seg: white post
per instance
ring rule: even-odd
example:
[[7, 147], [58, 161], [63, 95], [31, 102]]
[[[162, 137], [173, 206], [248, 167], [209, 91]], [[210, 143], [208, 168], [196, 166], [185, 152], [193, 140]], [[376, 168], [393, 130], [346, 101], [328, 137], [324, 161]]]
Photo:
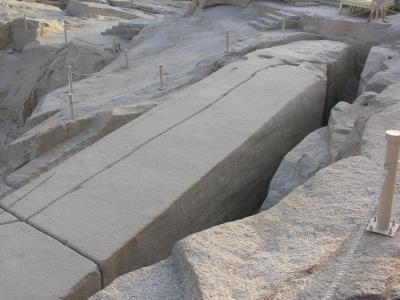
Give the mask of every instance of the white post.
[[396, 175], [398, 163], [399, 156], [400, 142], [400, 131], [390, 130], [386, 132], [387, 146], [385, 160], [385, 164], [387, 168], [388, 173], [385, 181], [382, 193], [379, 200], [379, 206], [377, 218], [377, 229], [383, 231], [388, 230], [391, 222], [391, 217], [394, 194], [396, 179]]
[[287, 18], [283, 17], [282, 22], [282, 32], [285, 32], [286, 28], [286, 19]]
[[128, 49], [124, 49], [125, 62], [127, 70], [129, 68], [128, 55]]
[[226, 29], [225, 32], [225, 52], [228, 53], [230, 49], [229, 50], [230, 44], [230, 30]]
[[387, 143], [385, 159], [385, 166], [388, 172], [386, 176], [381, 194], [379, 199], [377, 215], [370, 223], [367, 229], [370, 231], [390, 236], [394, 236], [399, 226], [391, 217], [392, 217], [393, 200], [394, 196], [396, 180], [396, 175], [398, 163], [400, 147], [400, 131], [394, 130], [388, 130], [386, 133], [386, 137]]
[[72, 67], [70, 64], [67, 68], [68, 72], [68, 93], [72, 93], [73, 85], [73, 80]]
[[160, 85], [159, 89], [162, 90], [164, 89], [164, 81], [163, 74], [164, 76], [163, 72], [164, 74], [163, 69], [163, 64], [160, 64], [159, 67], [160, 84]]
[[68, 39], [66, 26], [64, 24], [64, 31], [65, 45], [69, 44], [68, 43]]
[[69, 104], [71, 116], [72, 121], [73, 120], [75, 120], [75, 116], [73, 104], [73, 95], [72, 93], [68, 93]]

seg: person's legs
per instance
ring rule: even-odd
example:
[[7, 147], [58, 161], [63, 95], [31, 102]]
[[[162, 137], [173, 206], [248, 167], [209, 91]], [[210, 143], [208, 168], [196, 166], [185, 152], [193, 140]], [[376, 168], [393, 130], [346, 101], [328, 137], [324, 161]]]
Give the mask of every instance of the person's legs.
[[382, 22], [386, 22], [385, 19], [385, 15], [384, 0], [376, 0], [376, 9], [379, 11], [381, 19], [382, 19]]
[[381, 8], [381, 14], [382, 22], [387, 23], [387, 21], [385, 19], [385, 10], [383, 6]]
[[374, 18], [376, 10], [376, 0], [373, 0], [372, 2], [371, 11], [370, 15], [367, 21], [369, 22]]

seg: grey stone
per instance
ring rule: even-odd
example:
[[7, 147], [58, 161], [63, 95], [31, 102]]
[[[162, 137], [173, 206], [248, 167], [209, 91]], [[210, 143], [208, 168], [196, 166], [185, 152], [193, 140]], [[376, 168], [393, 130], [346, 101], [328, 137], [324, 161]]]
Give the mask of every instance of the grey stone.
[[[344, 158], [353, 155], [358, 155], [362, 153], [363, 136], [367, 122], [374, 116], [385, 110], [389, 110], [395, 105], [400, 102], [398, 95], [398, 91], [400, 87], [400, 84], [395, 84], [386, 88], [381, 94], [377, 94], [370, 92], [366, 92], [359, 97], [353, 106], [355, 107], [359, 106], [360, 112], [350, 132], [345, 139], [343, 144], [340, 147], [338, 154], [339, 158]], [[385, 122], [392, 122], [391, 118]]]
[[68, 4], [66, 8], [66, 13], [72, 16], [83, 17], [95, 16], [99, 15], [118, 18], [127, 19], [131, 19], [138, 18], [138, 14], [133, 13], [124, 10], [120, 8], [111, 6], [107, 4], [100, 3], [88, 2], [73, 0], [69, 0]]
[[1, 300], [29, 299], [36, 300], [71, 299], [85, 299], [95, 292], [101, 289], [100, 274], [95, 264], [52, 238], [34, 229], [30, 226], [24, 223], [18, 222], [8, 224], [0, 225], [0, 238], [1, 242], [0, 253], [0, 263], [1, 269], [0, 276]]
[[1, 225], [9, 223], [18, 221], [18, 219], [4, 210], [0, 208], [0, 225]]
[[[0, 202], [53, 236], [66, 241], [76, 249], [95, 260], [101, 266], [104, 284], [108, 284], [119, 275], [165, 258], [176, 241], [198, 230], [248, 214], [256, 209], [265, 198], [265, 183], [272, 177], [280, 159], [307, 134], [319, 126], [326, 94], [326, 68], [322, 63], [310, 64], [305, 60], [293, 65], [278, 59], [271, 59], [249, 54], [245, 59], [226, 66], [200, 82], [171, 94], [168, 101], [74, 156], [49, 172], [41, 176]], [[344, 44], [339, 43], [337, 56], [348, 50]], [[17, 198], [34, 189], [28, 196], [13, 204]], [[286, 89], [276, 89], [280, 84]]]
[[298, 186], [304, 183], [318, 171], [331, 163], [328, 141], [328, 132], [326, 127], [323, 127], [310, 134], [285, 156], [273, 178], [270, 183], [267, 197], [261, 209], [263, 210], [268, 209], [275, 205], [283, 198]]
[[[358, 156], [342, 160], [321, 170], [306, 183], [298, 188], [269, 210], [248, 218], [214, 227], [186, 238], [175, 245], [170, 259], [174, 264], [169, 266], [170, 273], [175, 271], [182, 284], [181, 286], [185, 299], [321, 299], [327, 294], [352, 241], [355, 231], [363, 228], [366, 214], [372, 202], [373, 192], [381, 178], [381, 169], [374, 161], [362, 156]], [[381, 299], [388, 295], [394, 298], [400, 297], [398, 258], [400, 234], [391, 239], [383, 238], [378, 235], [364, 234], [334, 295], [338, 299], [355, 299], [366, 297]], [[120, 293], [145, 284], [148, 276], [162, 278], [154, 271], [140, 279], [141, 270], [129, 274], [132, 281], [126, 280], [110, 286], [100, 293]], [[169, 289], [163, 285], [153, 286], [159, 294]], [[164, 262], [146, 269], [159, 270], [165, 266]], [[135, 295], [144, 295], [136, 289]], [[396, 213], [400, 213], [400, 209], [396, 208]], [[385, 150], [380, 148], [381, 153]]]
[[355, 125], [355, 123], [363, 108], [362, 106], [354, 105], [344, 102], [339, 102], [331, 111], [328, 126], [328, 137], [330, 153], [332, 162], [338, 161], [343, 157], [342, 148]]
[[176, 300], [183, 299], [183, 292], [177, 272], [171, 259], [168, 259], [152, 266], [143, 268], [135, 272], [132, 272], [124, 275], [115, 280], [110, 286], [90, 298], [92, 300], [129, 300], [133, 299], [144, 300]]
[[377, 47], [372, 47], [360, 78], [359, 95], [366, 91], [372, 91], [378, 93], [382, 92], [388, 85], [395, 83], [399, 81], [400, 72], [398, 66], [400, 59], [400, 49], [395, 47], [375, 46]]
[[384, 153], [380, 150], [386, 147], [385, 130], [400, 129], [400, 100], [399, 103], [391, 106], [380, 112], [371, 117], [366, 124], [364, 134], [362, 138], [362, 146], [361, 148], [362, 154], [383, 164], [384, 160]]
[[365, 92], [363, 93], [354, 100], [353, 104], [358, 104], [367, 106], [371, 101], [372, 100], [374, 100], [378, 94], [379, 93], [377, 93], [370, 91], [369, 92]]

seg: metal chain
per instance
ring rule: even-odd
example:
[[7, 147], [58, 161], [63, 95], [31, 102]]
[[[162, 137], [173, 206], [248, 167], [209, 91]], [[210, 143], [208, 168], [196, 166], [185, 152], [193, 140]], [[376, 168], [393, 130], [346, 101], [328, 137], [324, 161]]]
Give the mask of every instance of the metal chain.
[[386, 167], [379, 181], [376, 189], [373, 195], [369, 204], [367, 212], [362, 222], [358, 227], [355, 232], [355, 236], [350, 245], [348, 252], [344, 256], [339, 266], [338, 271], [335, 276], [328, 290], [322, 300], [331, 300], [335, 294], [338, 287], [349, 266], [352, 257], [360, 242], [366, 228], [375, 209], [378, 198], [383, 188], [384, 182], [388, 172]]

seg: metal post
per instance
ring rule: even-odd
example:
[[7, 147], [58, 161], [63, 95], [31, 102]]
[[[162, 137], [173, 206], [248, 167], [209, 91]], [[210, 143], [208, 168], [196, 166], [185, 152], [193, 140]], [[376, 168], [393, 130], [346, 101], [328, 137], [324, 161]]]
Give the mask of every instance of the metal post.
[[129, 68], [128, 57], [128, 49], [124, 49], [125, 62], [127, 70]]
[[226, 29], [225, 32], [225, 52], [228, 53], [230, 49], [229, 50], [230, 46], [230, 30]]
[[73, 80], [72, 67], [70, 64], [67, 68], [68, 72], [68, 93], [72, 93], [73, 87]]
[[65, 45], [69, 44], [68, 43], [68, 39], [66, 26], [64, 24], [64, 31]]
[[26, 16], [24, 13], [24, 28], [26, 34], [28, 30], [28, 25]]
[[283, 17], [282, 22], [282, 32], [285, 32], [286, 28], [286, 19], [287, 18]]
[[113, 38], [113, 41], [112, 54], [115, 54], [116, 50], [116, 38]]
[[73, 95], [72, 93], [68, 93], [69, 104], [71, 116], [72, 121], [73, 120], [75, 120], [75, 116], [73, 104]]
[[162, 90], [164, 89], [164, 79], [163, 76], [164, 76], [163, 72], [164, 74], [163, 69], [163, 64], [160, 64], [159, 67], [160, 82], [160, 86], [159, 89]]
[[388, 130], [386, 132], [387, 148], [386, 146], [385, 164], [388, 173], [387, 173], [382, 191], [379, 199], [377, 216], [372, 219], [369, 224], [367, 230], [377, 233], [389, 236], [394, 236], [399, 226], [395, 221], [391, 219], [392, 215], [393, 200], [394, 196], [396, 179], [396, 175], [398, 163], [400, 147], [400, 131], [394, 130]]

